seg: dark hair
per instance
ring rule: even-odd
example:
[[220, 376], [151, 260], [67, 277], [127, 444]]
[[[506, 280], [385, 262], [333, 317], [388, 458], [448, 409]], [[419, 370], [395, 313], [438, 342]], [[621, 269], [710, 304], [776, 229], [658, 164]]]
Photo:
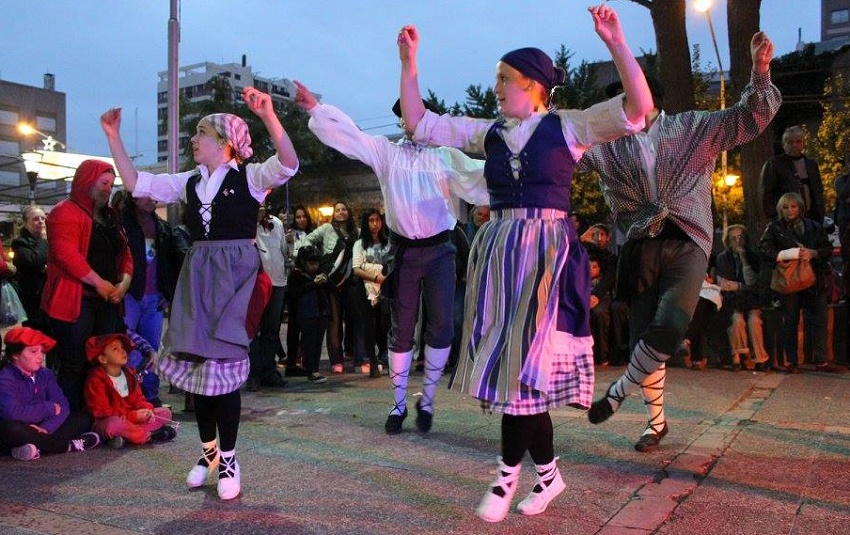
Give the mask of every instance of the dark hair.
[[12, 362], [12, 356], [20, 354], [26, 347], [26, 344], [16, 343], [12, 343], [6, 342], [2, 356], [0, 356], [0, 369], [4, 368]]
[[[661, 83], [656, 77], [644, 73], [645, 75], [648, 87], [653, 98], [653, 105], [659, 110], [663, 110], [664, 89]], [[616, 81], [607, 85], [604, 91], [607, 98], [611, 98], [623, 92], [623, 85], [621, 81]]]
[[[357, 235], [357, 228], [355, 224], [354, 219], [353, 212], [349, 204], [343, 201], [337, 201], [333, 203], [334, 210], [337, 204], [343, 204], [346, 208], [348, 212], [349, 216], [347, 220], [343, 223], [348, 234], [350, 236], [356, 239]], [[334, 219], [332, 219], [331, 224], [335, 226], [340, 224]]]
[[308, 261], [317, 261], [321, 260], [321, 254], [317, 247], [310, 245], [305, 245], [298, 249], [296, 260], [296, 265], [299, 269], [304, 270]]
[[315, 225], [309, 212], [304, 205], [299, 204], [294, 207], [292, 214], [292, 225], [297, 231], [302, 229], [298, 229], [295, 223], [295, 216], [299, 210], [303, 211], [305, 213], [307, 221], [307, 226], [303, 229], [306, 233], [310, 233], [315, 229]]
[[384, 217], [376, 208], [367, 209], [363, 214], [362, 213], [360, 226], [361, 232], [361, 243], [364, 250], [373, 245], [371, 233], [369, 229], [369, 219], [374, 214], [378, 215], [381, 221], [381, 228], [378, 237], [378, 241], [385, 246], [388, 241], [388, 235]]

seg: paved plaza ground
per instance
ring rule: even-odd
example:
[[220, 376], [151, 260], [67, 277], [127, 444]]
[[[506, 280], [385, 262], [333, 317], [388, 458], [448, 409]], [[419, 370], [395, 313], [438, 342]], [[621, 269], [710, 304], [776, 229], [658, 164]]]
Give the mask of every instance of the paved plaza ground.
[[[166, 395], [181, 422], [179, 437], [171, 444], [51, 456], [30, 462], [0, 458], [0, 533], [175, 534], [559, 534], [847, 534], [850, 527], [850, 375], [809, 373], [799, 375], [672, 369], [668, 376], [666, 400], [671, 431], [657, 451], [642, 455], [631, 447], [644, 425], [643, 404], [633, 395], [610, 421], [596, 427], [588, 423], [583, 412], [567, 409], [554, 412], [556, 450], [567, 487], [544, 514], [527, 518], [512, 512], [502, 524], [487, 524], [474, 517], [473, 509], [493, 478], [499, 445], [499, 415], [483, 415], [473, 399], [440, 389], [433, 431], [424, 437], [414, 430], [413, 417], [408, 418], [404, 434], [385, 436], [382, 427], [391, 402], [389, 377], [373, 379], [354, 373], [331, 377], [323, 386], [292, 378], [284, 389], [243, 394], [243, 422], [237, 451], [242, 468], [243, 495], [230, 502], [218, 501], [214, 484], [189, 492], [183, 478], [200, 451], [193, 416], [180, 412], [182, 397]], [[603, 367], [597, 375], [597, 394], [623, 370]], [[533, 486], [533, 464], [526, 458], [518, 499]], [[411, 377], [411, 407], [422, 376]]]

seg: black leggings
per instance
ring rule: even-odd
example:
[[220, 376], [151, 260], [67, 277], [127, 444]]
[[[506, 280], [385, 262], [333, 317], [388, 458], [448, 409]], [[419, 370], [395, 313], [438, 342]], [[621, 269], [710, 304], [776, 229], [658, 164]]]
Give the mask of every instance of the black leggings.
[[241, 394], [238, 389], [230, 393], [216, 396], [194, 395], [195, 401], [195, 414], [201, 441], [205, 443], [214, 441], [218, 434], [219, 442], [219, 450], [224, 451], [231, 451], [235, 448], [240, 420], [241, 406]]
[[58, 429], [52, 433], [47, 434], [41, 433], [33, 428], [29, 424], [19, 421], [0, 421], [0, 441], [3, 451], [30, 443], [35, 445], [42, 453], [49, 454], [64, 453], [68, 451], [68, 442], [79, 437], [82, 433], [91, 431], [92, 425], [92, 417], [86, 413], [72, 412]]
[[542, 465], [548, 464], [554, 460], [553, 430], [551, 418], [549, 412], [525, 416], [516, 416], [503, 414], [501, 425], [502, 441], [502, 454], [503, 462], [508, 466], [516, 466], [522, 461], [525, 451], [529, 452], [535, 464]]

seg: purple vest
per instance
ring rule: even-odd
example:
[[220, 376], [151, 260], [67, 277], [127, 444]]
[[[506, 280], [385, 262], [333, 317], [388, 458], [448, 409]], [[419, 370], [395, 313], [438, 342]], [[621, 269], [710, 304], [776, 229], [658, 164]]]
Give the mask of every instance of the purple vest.
[[548, 114], [542, 119], [526, 145], [517, 155], [513, 155], [498, 132], [504, 121], [495, 122], [486, 135], [485, 140], [486, 163], [484, 171], [490, 197], [490, 209], [527, 207], [534, 208], [552, 208], [568, 212], [570, 208], [570, 198], [571, 184], [575, 163], [561, 129], [560, 118], [555, 114]]

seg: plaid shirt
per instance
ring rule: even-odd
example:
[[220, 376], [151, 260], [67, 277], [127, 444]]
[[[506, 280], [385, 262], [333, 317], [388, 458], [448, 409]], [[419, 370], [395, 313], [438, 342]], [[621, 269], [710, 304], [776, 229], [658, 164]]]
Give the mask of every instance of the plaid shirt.
[[[780, 91], [770, 82], [770, 73], [759, 74], [752, 72], [750, 83], [745, 88], [738, 103], [722, 111], [690, 111], [672, 115], [661, 114], [656, 118], [657, 128], [650, 128], [648, 133], [629, 136], [590, 148], [579, 163], [578, 170], [600, 173], [602, 191], [617, 224], [629, 239], [658, 236], [668, 219], [689, 235], [708, 257], [711, 251], [713, 232], [711, 205], [712, 175], [718, 153], [750, 141], [763, 131], [775, 115], [781, 103]], [[640, 135], [651, 135], [655, 151], [655, 185], [651, 184], [641, 156]]]

